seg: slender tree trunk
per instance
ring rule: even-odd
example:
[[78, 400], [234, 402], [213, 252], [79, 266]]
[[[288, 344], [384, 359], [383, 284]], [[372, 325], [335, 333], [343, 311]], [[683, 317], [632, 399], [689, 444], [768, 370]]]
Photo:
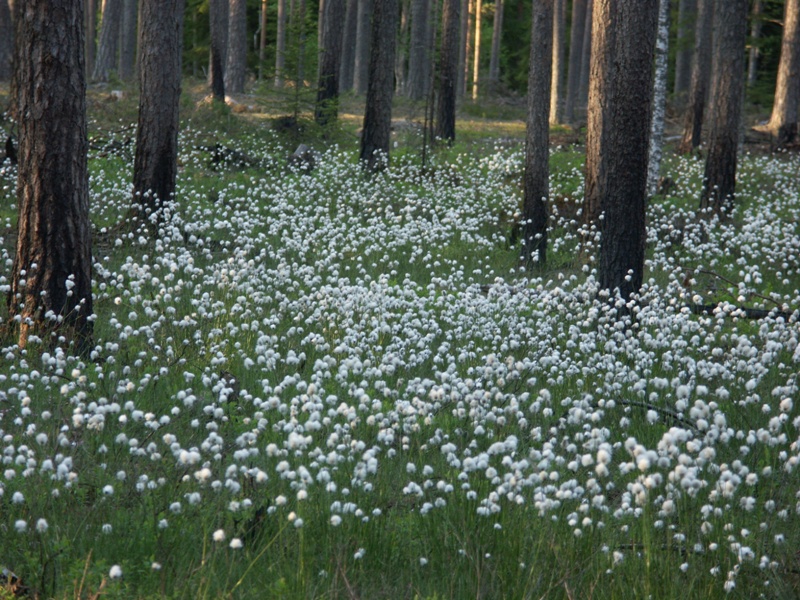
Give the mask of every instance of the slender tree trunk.
[[700, 205], [702, 209], [712, 209], [718, 216], [731, 208], [734, 200], [737, 155], [745, 80], [745, 66], [744, 62], [747, 28], [748, 0], [716, 0], [713, 51], [714, 60], [710, 99], [711, 115], [708, 150], [705, 168], [704, 185]]
[[338, 118], [339, 77], [342, 42], [343, 26], [345, 15], [345, 0], [325, 0], [322, 28], [323, 33], [322, 44], [320, 51], [319, 76], [315, 120], [319, 125], [324, 126]]
[[657, 190], [662, 156], [667, 88], [667, 76], [669, 53], [669, 30], [670, 0], [659, 0], [658, 13], [658, 27], [655, 51], [655, 67], [653, 91], [653, 105], [649, 151], [647, 182], [647, 192], [649, 196], [654, 196]]
[[176, 184], [179, 118], [179, 104], [181, 88], [181, 55], [183, 28], [184, 0], [142, 0], [141, 23], [139, 38], [141, 53], [139, 114], [133, 178], [133, 196], [134, 206], [138, 205], [149, 225], [153, 226], [153, 219], [160, 220], [164, 217], [164, 208], [173, 198]]
[[117, 63], [117, 53], [120, 27], [122, 19], [123, 0], [105, 0], [101, 25], [100, 38], [92, 81], [107, 82], [110, 73]]
[[475, 4], [477, 0], [462, 0], [461, 5], [459, 46], [457, 92], [457, 98], [462, 98], [466, 93], [466, 91], [470, 77], [470, 58], [472, 54], [473, 43], [474, 11]]
[[306, 17], [307, 9], [306, 0], [298, 0], [292, 3], [291, 20], [291, 30], [297, 37], [296, 41], [297, 55], [295, 74], [295, 94], [298, 94], [300, 89], [304, 86], [305, 79], [306, 37], [307, 33], [306, 28]]
[[209, 82], [214, 100], [225, 102], [225, 80], [224, 76], [227, 59], [228, 37], [228, 17], [229, 11], [228, 0], [209, 0], [210, 40], [210, 53]]
[[264, 67], [266, 55], [266, 37], [268, 0], [261, 0], [260, 17], [260, 27], [259, 50], [259, 56], [258, 77], [259, 81], [263, 81], [264, 77]]
[[581, 67], [581, 75], [575, 112], [582, 119], [586, 117], [589, 91], [590, 64], [592, 48], [592, 38], [593, 32], [592, 28], [593, 12], [595, 0], [588, 0], [587, 5], [587, 12], [582, 46]]
[[8, 306], [10, 323], [19, 330], [19, 346], [24, 348], [33, 335], [43, 338], [47, 347], [75, 344], [73, 349], [83, 354], [88, 353], [92, 342], [91, 239], [89, 213], [86, 112], [85, 95], [83, 0], [27, 0], [24, 9], [16, 13], [20, 20], [16, 27], [15, 67], [17, 71], [19, 112], [27, 117], [19, 121], [19, 166], [17, 188], [18, 216], [18, 235], [11, 276]]
[[587, 0], [573, 0], [572, 9], [569, 54], [567, 89], [564, 111], [564, 122], [572, 124], [575, 120], [575, 113], [581, 78], [581, 65], [583, 41], [587, 10]]
[[[601, 237], [598, 266], [599, 286], [612, 293], [616, 290], [625, 301], [641, 288], [643, 277], [646, 236], [645, 211], [648, 142], [651, 120], [652, 70], [657, 24], [658, 0], [595, 0], [593, 19], [593, 42], [587, 140], [585, 215], [600, 226]], [[601, 211], [605, 218], [597, 220]]]
[[381, 168], [388, 159], [391, 130], [392, 102], [394, 92], [393, 71], [398, 13], [397, 0], [375, 0], [371, 39], [368, 86], [363, 129], [362, 133], [360, 158], [371, 171]]
[[430, 0], [412, 0], [411, 9], [411, 34], [407, 88], [407, 96], [411, 99], [417, 101], [425, 97], [428, 91], [430, 82], [430, 62], [428, 36], [430, 9]]
[[455, 139], [456, 105], [456, 86], [458, 78], [457, 72], [459, 19], [459, 0], [444, 0], [442, 34], [442, 39], [438, 65], [436, 85], [437, 99], [435, 130], [436, 136], [451, 144]]
[[541, 268], [546, 264], [548, 213], [546, 206], [549, 193], [549, 117], [550, 87], [552, 82], [553, 24], [554, 0], [532, 0], [532, 25], [527, 97], [526, 153], [524, 183], [524, 200], [523, 204], [524, 226], [522, 257], [530, 268], [536, 261]]
[[[85, 0], [85, 42], [86, 46], [85, 51], [86, 73], [91, 74], [94, 69], [96, 54], [97, 18], [97, 0]], [[18, 3], [23, 0], [17, 0]]]
[[128, 81], [135, 76], [136, 55], [137, 21], [138, 11], [137, 0], [124, 0], [123, 7], [122, 21], [120, 30], [118, 74], [121, 80]]
[[405, 94], [407, 75], [407, 60], [409, 48], [409, 40], [410, 0], [400, 0], [401, 7], [400, 18], [400, 28], [398, 34], [398, 41], [395, 54], [395, 86], [397, 94]]
[[247, 70], [247, 29], [246, 0], [229, 0], [228, 39], [225, 73], [225, 88], [228, 93], [239, 94], [244, 93]]
[[0, 0], [0, 81], [8, 81], [11, 77], [14, 39], [13, 30], [13, 24], [11, 16], [11, 10], [7, 0]]
[[695, 44], [693, 56], [692, 76], [688, 102], [686, 109], [683, 136], [678, 148], [679, 153], [687, 153], [691, 152], [700, 145], [711, 70], [711, 45], [713, 30], [714, 0], [697, 0], [697, 18], [695, 34]]
[[284, 83], [285, 69], [286, 41], [286, 27], [287, 23], [286, 14], [286, 0], [277, 0], [277, 18], [276, 49], [275, 78], [275, 87], [283, 87]]
[[780, 61], [778, 71], [775, 96], [772, 113], [768, 127], [773, 135], [775, 147], [780, 147], [796, 142], [798, 138], [798, 110], [800, 106], [800, 0], [786, 0]]
[[371, 40], [373, 8], [375, 2], [380, 0], [358, 0], [358, 10], [357, 33], [355, 53], [354, 82], [354, 88], [358, 94], [366, 94], [367, 88], [369, 71]]
[[495, 90], [497, 89], [500, 77], [500, 53], [504, 11], [504, 5], [503, 0], [495, 0], [495, 10], [493, 23], [492, 40], [488, 78], [490, 86]]
[[673, 92], [678, 106], [684, 106], [691, 83], [691, 71], [693, 40], [693, 34], [695, 30], [695, 20], [697, 13], [697, 0], [680, 0], [679, 3], [675, 52], [675, 76]]
[[346, 13], [344, 26], [340, 69], [339, 88], [340, 93], [352, 91], [354, 83], [354, 72], [355, 48], [357, 41], [357, 30], [358, 0], [346, 0]]
[[566, 0], [554, 0], [553, 43], [551, 77], [551, 91], [549, 120], [551, 124], [561, 123], [563, 119], [563, 87], [565, 62], [566, 6]]
[[482, 0], [476, 0], [475, 24], [474, 47], [473, 74], [472, 83], [472, 99], [477, 101], [478, 93], [478, 89], [480, 78], [480, 58], [481, 36]]
[[758, 62], [760, 54], [759, 43], [763, 23], [762, 18], [762, 0], [754, 0], [752, 11], [750, 35], [750, 45], [748, 53], [747, 87], [752, 87], [757, 82]]

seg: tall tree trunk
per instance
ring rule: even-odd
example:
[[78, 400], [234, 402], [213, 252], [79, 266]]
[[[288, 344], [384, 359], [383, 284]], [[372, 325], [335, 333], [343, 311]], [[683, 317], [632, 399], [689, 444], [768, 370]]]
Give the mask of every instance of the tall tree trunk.
[[93, 81], [104, 82], [108, 81], [109, 75], [117, 63], [117, 53], [120, 27], [122, 19], [123, 0], [105, 0], [102, 17], [100, 37], [92, 79]]
[[562, 123], [563, 118], [563, 87], [565, 62], [566, 6], [566, 0], [554, 0], [553, 43], [551, 77], [551, 89], [549, 123], [554, 124]]
[[128, 81], [132, 79], [135, 75], [136, 53], [137, 23], [138, 9], [137, 0], [123, 0], [123, 11], [120, 32], [118, 73], [121, 80]]
[[481, 36], [482, 0], [476, 0], [475, 21], [474, 48], [474, 54], [472, 78], [472, 99], [477, 101], [478, 93], [478, 89], [480, 78], [480, 58]]
[[716, 0], [714, 20], [713, 62], [710, 102], [711, 112], [708, 151], [705, 167], [704, 184], [700, 205], [702, 209], [710, 209], [719, 215], [731, 208], [734, 200], [737, 153], [742, 111], [745, 76], [744, 62], [747, 28], [748, 0]]
[[592, 38], [593, 32], [592, 25], [595, 0], [588, 0], [587, 5], [587, 10], [582, 47], [581, 66], [581, 75], [575, 111], [578, 116], [582, 119], [586, 117], [589, 91], [590, 62], [592, 49]]
[[675, 48], [675, 76], [673, 92], [678, 106], [684, 106], [691, 83], [691, 71], [693, 40], [693, 34], [695, 30], [695, 21], [697, 13], [697, 0], [680, 0], [678, 9], [677, 32]]
[[91, 74], [94, 69], [96, 54], [97, 20], [97, 0], [85, 0], [85, 42], [86, 46], [85, 51], [86, 73]]
[[763, 23], [762, 18], [762, 0], [754, 0], [752, 11], [750, 35], [750, 46], [748, 52], [747, 86], [752, 87], [757, 82], [758, 64], [758, 60], [760, 55], [759, 42]]
[[268, 0], [262, 0], [260, 10], [260, 22], [259, 53], [258, 80], [263, 82], [264, 76], [264, 67], [266, 55], [266, 35], [268, 10]]
[[[599, 286], [614, 293], [616, 289], [625, 301], [641, 288], [643, 277], [646, 236], [645, 211], [648, 140], [650, 131], [652, 87], [652, 70], [657, 24], [658, 0], [595, 0], [593, 18], [593, 43], [588, 120], [585, 198], [584, 214], [594, 223], [599, 223], [601, 237], [598, 266]], [[605, 218], [597, 220], [601, 211]]]
[[354, 78], [354, 88], [357, 94], [364, 94], [367, 90], [369, 72], [370, 56], [373, 8], [374, 3], [379, 0], [358, 0], [357, 33], [355, 53]]
[[139, 114], [133, 178], [133, 205], [139, 205], [145, 219], [152, 227], [154, 219], [161, 220], [165, 206], [174, 197], [177, 169], [179, 114], [179, 104], [181, 88], [181, 56], [183, 28], [184, 0], [142, 0], [141, 23], [139, 38], [141, 53]]
[[19, 330], [19, 345], [24, 348], [32, 335], [42, 338], [48, 347], [75, 343], [74, 350], [86, 354], [92, 343], [91, 239], [89, 213], [84, 55], [83, 0], [26, 0], [24, 10], [17, 11], [15, 57], [19, 112], [27, 117], [19, 120], [19, 166], [17, 188], [18, 215], [18, 235], [11, 276], [8, 308], [10, 323]]
[[393, 71], [398, 13], [397, 0], [375, 0], [372, 24], [368, 83], [364, 122], [361, 139], [360, 158], [370, 170], [375, 170], [384, 165], [389, 153], [391, 129], [392, 101], [394, 92]]
[[493, 25], [488, 79], [491, 87], [495, 90], [497, 89], [500, 77], [500, 53], [504, 11], [504, 5], [503, 0], [495, 0], [495, 9]]
[[658, 13], [658, 27], [655, 51], [655, 67], [653, 91], [653, 104], [648, 162], [647, 187], [648, 196], [653, 196], [657, 190], [662, 156], [667, 88], [667, 76], [669, 52], [669, 30], [670, 0], [659, 0]]
[[225, 72], [225, 88], [228, 93], [239, 94], [244, 93], [247, 71], [247, 25], [246, 0], [229, 0], [228, 37], [227, 54]]
[[18, 74], [20, 70], [19, 63], [23, 55], [19, 52], [20, 46], [18, 41], [22, 32], [22, 2], [18, 0], [15, 2], [12, 0], [9, 5], [12, 23], [12, 32], [14, 43], [12, 51], [12, 68], [11, 79], [9, 85], [9, 99], [7, 113], [10, 118], [15, 121], [19, 120], [18, 102], [19, 98], [19, 93]]
[[346, 0], [346, 12], [343, 35], [343, 40], [340, 67], [339, 89], [340, 93], [353, 90], [354, 82], [355, 47], [357, 42], [357, 30], [358, 0]]
[[411, 22], [409, 64], [407, 86], [407, 96], [411, 99], [417, 101], [425, 97], [429, 89], [430, 81], [430, 61], [428, 37], [430, 10], [430, 0], [412, 0], [411, 9]]
[[409, 46], [410, 0], [400, 0], [401, 7], [400, 16], [400, 26], [398, 34], [398, 41], [395, 54], [395, 83], [396, 93], [401, 94], [405, 94], [407, 75], [407, 61]]
[[11, 77], [14, 39], [13, 30], [13, 24], [11, 16], [11, 10], [7, 0], [0, 0], [0, 81], [8, 81]]
[[451, 144], [455, 139], [456, 105], [456, 86], [458, 78], [457, 73], [459, 19], [460, 0], [444, 0], [443, 13], [442, 39], [437, 69], [436, 88], [437, 99], [435, 128], [434, 132], [436, 136]]
[[572, 124], [575, 120], [575, 113], [581, 78], [581, 65], [583, 40], [587, 9], [587, 0], [573, 0], [572, 9], [569, 52], [567, 90], [564, 111], [564, 122]]
[[277, 18], [276, 49], [275, 78], [275, 87], [280, 87], [284, 86], [286, 45], [286, 28], [287, 24], [286, 11], [286, 0], [277, 0]]
[[701, 144], [702, 129], [711, 72], [711, 45], [713, 30], [714, 0], [697, 0], [697, 15], [691, 84], [685, 116], [683, 135], [678, 148], [679, 153], [690, 153]]
[[549, 194], [549, 116], [550, 88], [552, 80], [553, 26], [554, 0], [533, 0], [530, 58], [529, 65], [527, 97], [526, 156], [525, 164], [523, 213], [524, 227], [522, 257], [531, 268], [535, 260], [541, 268], [546, 262], [548, 216], [547, 201]]
[[325, 0], [323, 20], [321, 27], [323, 34], [320, 51], [319, 74], [315, 120], [319, 125], [324, 126], [338, 118], [339, 77], [342, 42], [343, 26], [345, 15], [345, 0]]
[[456, 91], [458, 99], [462, 97], [466, 94], [467, 87], [470, 76], [470, 59], [472, 52], [473, 43], [474, 11], [475, 4], [477, 0], [462, 0], [461, 5], [459, 44], [458, 71], [457, 87]]
[[307, 32], [306, 29], [306, 19], [307, 7], [306, 0], [296, 0], [296, 2], [292, 2], [291, 19], [290, 28], [292, 32], [296, 37], [296, 54], [295, 77], [294, 81], [295, 89], [295, 95], [299, 94], [299, 90], [304, 86], [305, 79], [306, 39]]
[[795, 142], [798, 137], [798, 110], [800, 106], [800, 0], [786, 0], [780, 61], [778, 70], [775, 95], [772, 113], [768, 127], [774, 138], [774, 144], [779, 147]]
[[224, 76], [227, 59], [228, 37], [228, 21], [229, 9], [228, 0], [209, 0], [210, 49], [209, 82], [214, 100], [225, 102], [225, 80]]

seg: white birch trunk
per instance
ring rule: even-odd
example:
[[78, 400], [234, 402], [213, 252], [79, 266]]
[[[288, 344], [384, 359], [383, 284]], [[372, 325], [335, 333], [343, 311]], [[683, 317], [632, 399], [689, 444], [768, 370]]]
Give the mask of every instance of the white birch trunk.
[[658, 28], [655, 52], [655, 70], [653, 92], [653, 109], [651, 123], [651, 131], [649, 149], [647, 183], [647, 190], [648, 196], [654, 195], [657, 190], [663, 147], [663, 138], [666, 100], [669, 29], [669, 0], [659, 0]]

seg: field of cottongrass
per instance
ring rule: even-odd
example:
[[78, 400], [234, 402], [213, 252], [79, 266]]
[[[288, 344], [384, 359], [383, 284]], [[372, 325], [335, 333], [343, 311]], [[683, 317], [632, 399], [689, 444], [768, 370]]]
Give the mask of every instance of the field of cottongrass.
[[[521, 271], [508, 235], [520, 205], [521, 143], [485, 141], [465, 152], [441, 151], [421, 170], [413, 133], [399, 145], [390, 169], [369, 178], [356, 166], [354, 146], [330, 146], [310, 174], [286, 165], [290, 145], [255, 125], [248, 135], [222, 141], [260, 159], [259, 167], [210, 167], [203, 146], [215, 141], [215, 134], [189, 123], [181, 134], [179, 193], [156, 238], [114, 227], [128, 209], [132, 161], [120, 133], [102, 132], [91, 153], [91, 188], [95, 241], [95, 348], [89, 361], [34, 342], [21, 352], [8, 339], [0, 357], [0, 563], [39, 597], [184, 598], [794, 598], [800, 591], [800, 425], [798, 389], [800, 334], [796, 310], [800, 308], [800, 161], [797, 156], [744, 156], [739, 175], [739, 206], [725, 223], [696, 219], [702, 160], [673, 158], [666, 167], [678, 188], [649, 205], [649, 258], [642, 297], [618, 318], [613, 302], [598, 299], [591, 247], [580, 255], [576, 213], [582, 191], [581, 154], [569, 148], [553, 149], [551, 257], [547, 270]], [[7, 208], [0, 283], [6, 292], [12, 259], [13, 207]], [[762, 319], [744, 319], [740, 306], [779, 310]], [[5, 204], [12, 203], [13, 171], [3, 173]], [[694, 315], [691, 304], [718, 304], [717, 311]]]

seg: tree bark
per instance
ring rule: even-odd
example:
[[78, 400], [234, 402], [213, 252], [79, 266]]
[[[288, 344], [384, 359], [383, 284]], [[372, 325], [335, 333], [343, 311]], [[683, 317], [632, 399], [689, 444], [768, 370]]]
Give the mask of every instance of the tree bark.
[[13, 30], [13, 24], [11, 16], [11, 10], [7, 0], [0, 0], [0, 81], [8, 81], [11, 77], [14, 39]]
[[763, 8], [761, 0], [754, 0], [752, 11], [750, 35], [750, 46], [748, 52], [747, 86], [752, 87], [757, 82], [758, 64], [758, 60], [760, 55], [759, 44], [763, 22], [762, 17]]
[[364, 121], [361, 140], [360, 160], [371, 170], [376, 170], [385, 165], [389, 154], [391, 129], [392, 101], [394, 92], [393, 71], [398, 13], [397, 0], [375, 0], [372, 24], [368, 85]]
[[344, 27], [340, 69], [339, 89], [340, 93], [353, 90], [354, 82], [354, 72], [355, 48], [357, 41], [357, 30], [358, 0], [346, 0], [346, 13]]
[[354, 88], [357, 94], [363, 94], [367, 91], [370, 59], [371, 37], [372, 28], [371, 23], [373, 15], [374, 5], [378, 0], [358, 0], [357, 32], [355, 52], [354, 75]]
[[691, 83], [685, 116], [682, 140], [678, 148], [678, 152], [683, 154], [691, 152], [700, 145], [711, 70], [711, 45], [713, 30], [714, 0], [697, 0], [697, 14]]
[[496, 91], [500, 78], [500, 53], [502, 34], [504, 11], [504, 5], [503, 0], [495, 0], [495, 9], [493, 25], [488, 80], [491, 87]]
[[107, 82], [110, 73], [117, 63], [117, 53], [120, 27], [122, 19], [123, 0], [105, 0], [102, 17], [100, 37], [92, 80], [99, 82]]
[[714, 60], [710, 99], [711, 115], [708, 150], [705, 166], [704, 185], [700, 203], [701, 209], [710, 209], [719, 216], [732, 207], [734, 199], [738, 144], [741, 120], [745, 78], [745, 67], [744, 62], [747, 28], [748, 0], [716, 0], [713, 51]]
[[228, 19], [229, 11], [228, 0], [209, 0], [210, 49], [209, 82], [214, 100], [225, 102], [225, 68], [227, 60], [228, 36]]
[[315, 112], [315, 120], [319, 125], [324, 126], [338, 118], [339, 77], [342, 42], [343, 26], [345, 15], [345, 0], [325, 0], [322, 30], [323, 36], [320, 51], [320, 59], [317, 101]]
[[123, 0], [123, 7], [122, 20], [120, 29], [118, 73], [121, 80], [128, 81], [135, 76], [136, 55], [137, 21], [138, 11], [137, 0]]
[[582, 50], [587, 7], [587, 0], [573, 0], [572, 8], [567, 88], [564, 111], [564, 122], [572, 124], [575, 119], [575, 111], [581, 78], [581, 68]]
[[[640, 289], [643, 279], [645, 244], [646, 240], [645, 209], [648, 141], [650, 130], [652, 87], [652, 70], [657, 23], [658, 0], [595, 0], [593, 19], [593, 44], [588, 112], [585, 204], [584, 213], [591, 223], [599, 223], [601, 235], [598, 275], [600, 287], [613, 293], [617, 291], [626, 300]], [[599, 221], [600, 211], [605, 216]]]
[[470, 75], [470, 57], [472, 53], [473, 42], [474, 12], [474, 7], [477, 0], [463, 0], [460, 7], [461, 11], [459, 25], [459, 51], [458, 64], [457, 97], [461, 98], [465, 95]]
[[482, 0], [476, 0], [475, 21], [474, 48], [474, 55], [472, 77], [472, 99], [477, 101], [478, 93], [478, 89], [480, 78], [480, 58], [481, 36], [482, 1]]
[[139, 38], [141, 53], [139, 114], [133, 178], [134, 205], [139, 205], [144, 217], [150, 224], [163, 218], [165, 205], [174, 197], [177, 169], [179, 114], [179, 104], [181, 88], [181, 58], [184, 0], [142, 0], [141, 23]]
[[551, 71], [551, 91], [549, 120], [551, 124], [560, 124], [563, 119], [563, 92], [565, 49], [566, 17], [566, 0], [555, 0], [554, 7], [552, 64]]
[[412, 0], [411, 9], [411, 33], [407, 90], [407, 95], [410, 99], [418, 101], [425, 97], [429, 90], [430, 82], [430, 59], [428, 37], [430, 10], [430, 0]]
[[247, 71], [247, 23], [246, 0], [229, 0], [228, 32], [227, 39], [227, 51], [225, 73], [225, 88], [228, 94], [244, 94]]
[[96, 55], [97, 15], [97, 0], [85, 0], [85, 40], [86, 46], [85, 50], [86, 72], [88, 74], [93, 73]]
[[407, 61], [409, 46], [410, 0], [400, 0], [401, 7], [400, 14], [400, 25], [398, 35], [398, 39], [395, 54], [395, 66], [394, 70], [395, 82], [395, 89], [397, 94], [405, 94], [407, 75]]
[[524, 225], [522, 257], [530, 269], [536, 262], [540, 268], [546, 265], [548, 214], [547, 201], [549, 190], [549, 117], [550, 87], [552, 82], [553, 24], [554, 0], [533, 0], [531, 40], [527, 96], [526, 153], [524, 183], [524, 201], [523, 205]]
[[259, 54], [258, 77], [259, 81], [263, 81], [264, 75], [264, 67], [266, 55], [266, 36], [268, 9], [268, 0], [262, 0], [260, 10], [260, 27], [259, 50]]
[[459, 19], [459, 0], [444, 0], [442, 34], [442, 38], [437, 75], [436, 87], [437, 99], [435, 127], [435, 135], [449, 143], [455, 141], [456, 103], [456, 86], [458, 78], [457, 73]]
[[18, 14], [15, 67], [17, 71], [19, 111], [27, 117], [19, 121], [18, 236], [12, 269], [8, 305], [10, 322], [19, 332], [19, 345], [23, 348], [34, 334], [45, 339], [46, 345], [59, 346], [74, 343], [74, 349], [84, 354], [89, 351], [92, 339], [91, 246], [88, 185], [84, 53], [83, 0], [28, 0]]
[[781, 147], [795, 142], [798, 137], [798, 110], [800, 106], [800, 0], [787, 0], [785, 6], [783, 35], [773, 108], [768, 127], [773, 136], [775, 147]]
[[595, 0], [587, 0], [587, 10], [582, 47], [581, 66], [581, 76], [575, 110], [576, 115], [582, 119], [586, 117], [589, 91], [590, 64], [592, 48], [592, 38], [593, 32], [592, 28], [593, 12]]
[[679, 4], [675, 50], [675, 76], [673, 92], [678, 106], [683, 106], [691, 84], [691, 69], [694, 27], [697, 10], [697, 0], [680, 0]]
[[274, 80], [275, 87], [283, 87], [284, 83], [286, 44], [286, 27], [287, 23], [286, 12], [286, 0], [277, 0], [277, 20], [276, 45], [275, 82]]
[[669, 52], [669, 30], [670, 0], [659, 0], [658, 13], [658, 26], [655, 53], [655, 67], [653, 91], [653, 104], [648, 163], [647, 188], [648, 196], [654, 196], [657, 190], [662, 156], [667, 90], [667, 76]]

